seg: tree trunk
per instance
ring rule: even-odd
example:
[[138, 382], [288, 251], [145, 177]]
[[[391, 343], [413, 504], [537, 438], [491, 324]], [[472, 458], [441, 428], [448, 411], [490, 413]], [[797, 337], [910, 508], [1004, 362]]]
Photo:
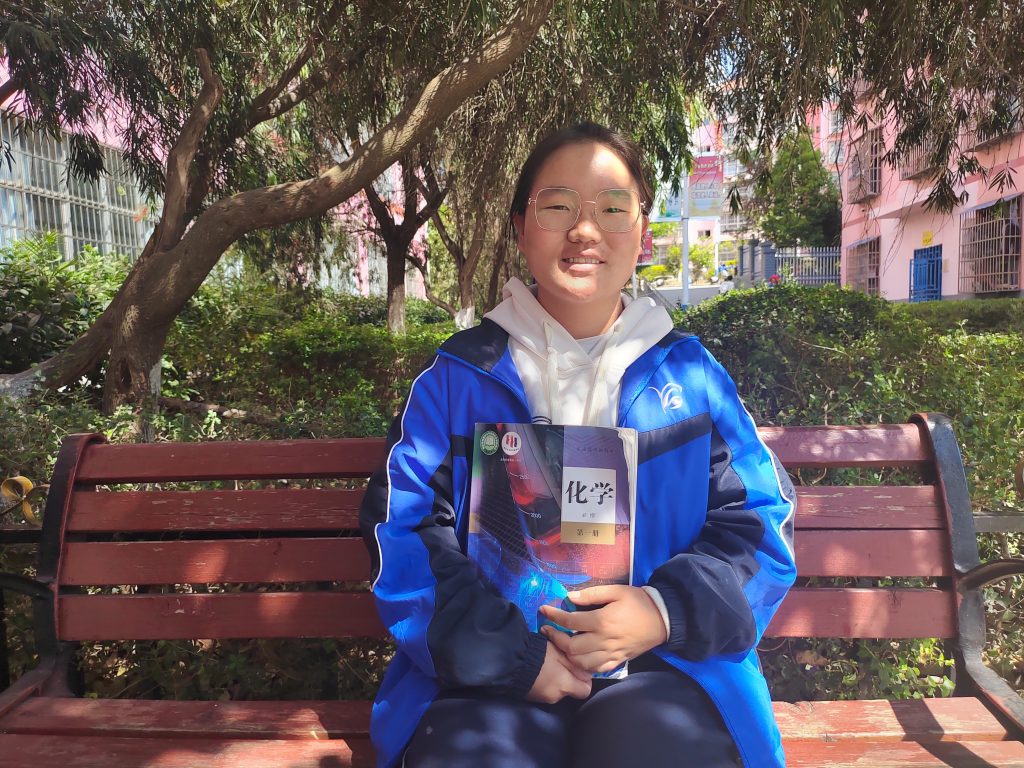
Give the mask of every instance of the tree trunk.
[[498, 304], [500, 297], [499, 293], [500, 289], [500, 278], [509, 250], [509, 246], [507, 238], [499, 237], [498, 242], [495, 247], [495, 251], [491, 267], [491, 271], [488, 288], [486, 312], [493, 308]]
[[402, 335], [406, 332], [405, 313], [406, 296], [405, 285], [406, 251], [409, 243], [388, 243], [387, 250], [387, 323], [389, 331], [396, 335]]

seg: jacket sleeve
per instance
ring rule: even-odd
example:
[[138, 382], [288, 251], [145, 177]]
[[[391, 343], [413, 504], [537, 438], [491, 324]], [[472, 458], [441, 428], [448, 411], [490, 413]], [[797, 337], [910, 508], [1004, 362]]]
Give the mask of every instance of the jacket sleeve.
[[529, 631], [521, 611], [485, 584], [463, 551], [456, 536], [456, 514], [452, 484], [452, 440], [449, 428], [448, 362], [439, 356], [415, 379], [404, 406], [389, 430], [385, 465], [371, 478], [360, 512], [360, 526], [371, 557], [372, 589], [380, 616], [402, 652], [443, 688], [497, 686], [511, 695], [526, 695], [538, 675], [547, 648], [544, 636]]
[[684, 658], [699, 660], [715, 655], [747, 653], [757, 643], [796, 576], [793, 546], [793, 523], [796, 506], [795, 491], [783, 467], [757, 434], [756, 428], [727, 372], [706, 350], [702, 351], [712, 424], [708, 506], [705, 524], [691, 548], [656, 568], [648, 583], [659, 591], [667, 607], [670, 629], [667, 647]]

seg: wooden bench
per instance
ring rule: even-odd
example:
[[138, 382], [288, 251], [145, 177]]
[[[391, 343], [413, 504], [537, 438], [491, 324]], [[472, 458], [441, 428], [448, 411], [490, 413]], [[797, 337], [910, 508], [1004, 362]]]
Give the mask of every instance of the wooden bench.
[[[166, 484], [173, 481], [272, 480], [283, 478], [365, 478], [384, 458], [380, 439], [188, 444], [106, 445], [98, 434], [67, 437], [59, 454], [46, 510], [36, 581], [5, 577], [4, 586], [33, 594], [41, 663], [0, 696], [0, 764], [8, 768], [237, 766], [303, 768], [372, 765], [373, 757], [367, 734], [369, 701], [184, 701], [75, 698], [67, 685], [66, 663], [74, 644], [93, 640], [384, 636], [366, 585], [368, 558], [356, 531], [361, 490], [336, 488], [211, 490], [114, 490], [118, 484]], [[980, 566], [967, 488], [957, 444], [945, 417], [925, 415], [899, 426], [764, 428], [761, 433], [789, 470], [901, 467], [916, 470], [920, 485], [799, 485], [796, 548], [801, 578], [768, 630], [768, 637], [947, 638], [957, 657], [957, 690], [953, 698], [895, 701], [821, 701], [775, 704], [791, 768], [859, 766], [913, 768], [920, 766], [1024, 768], [1024, 705], [1011, 688], [980, 663], [985, 630], [980, 586], [990, 579], [1022, 572], [1019, 561]], [[858, 584], [882, 577], [920, 577], [933, 587], [810, 586], [806, 577], [862, 577]], [[224, 593], [159, 589], [157, 585], [257, 583], [264, 589]], [[112, 594], [111, 585], [137, 585], [129, 594]]]

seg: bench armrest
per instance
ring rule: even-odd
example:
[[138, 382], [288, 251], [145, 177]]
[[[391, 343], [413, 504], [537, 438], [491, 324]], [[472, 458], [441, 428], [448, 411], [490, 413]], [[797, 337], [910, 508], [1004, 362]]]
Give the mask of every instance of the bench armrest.
[[1017, 575], [1024, 575], [1024, 559], [1018, 558], [992, 560], [975, 567], [960, 576], [958, 582], [958, 588], [961, 593], [972, 590], [978, 589], [1005, 578]]
[[45, 584], [30, 578], [15, 574], [5, 573], [0, 573], [0, 589], [11, 591], [26, 595], [35, 598], [44, 599], [49, 599], [51, 595], [50, 589]]
[[[981, 653], [984, 631], [984, 626], [979, 628], [981, 636], [972, 643], [965, 636], [961, 635], [961, 648], [964, 653], [964, 670], [980, 692], [992, 706], [1016, 726], [1019, 734], [1024, 734], [1024, 699], [1001, 677], [982, 662]], [[989, 561], [973, 568], [960, 576], [958, 580], [958, 589], [964, 597], [965, 603], [973, 603], [980, 613], [982, 609], [980, 588], [1014, 575], [1024, 575], [1024, 559], [1012, 558]], [[966, 619], [962, 612], [961, 621]]]

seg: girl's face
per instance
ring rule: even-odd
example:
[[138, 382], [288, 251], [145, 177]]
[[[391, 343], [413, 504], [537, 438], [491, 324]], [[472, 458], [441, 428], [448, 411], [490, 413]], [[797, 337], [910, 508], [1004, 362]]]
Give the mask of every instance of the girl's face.
[[568, 231], [552, 231], [538, 226], [535, 202], [529, 204], [525, 214], [514, 216], [518, 247], [538, 285], [538, 300], [549, 313], [567, 327], [579, 324], [566, 319], [584, 320], [584, 316], [614, 319], [618, 312], [621, 290], [632, 275], [641, 250], [641, 242], [648, 225], [647, 217], [642, 215], [633, 228], [625, 232], [607, 232], [597, 225], [593, 202], [601, 191], [612, 189], [630, 189], [639, 196], [639, 190], [627, 166], [614, 151], [600, 143], [588, 142], [567, 145], [552, 153], [540, 168], [530, 192], [531, 199], [535, 199], [539, 190], [559, 187], [575, 190], [582, 202], [579, 218]]

